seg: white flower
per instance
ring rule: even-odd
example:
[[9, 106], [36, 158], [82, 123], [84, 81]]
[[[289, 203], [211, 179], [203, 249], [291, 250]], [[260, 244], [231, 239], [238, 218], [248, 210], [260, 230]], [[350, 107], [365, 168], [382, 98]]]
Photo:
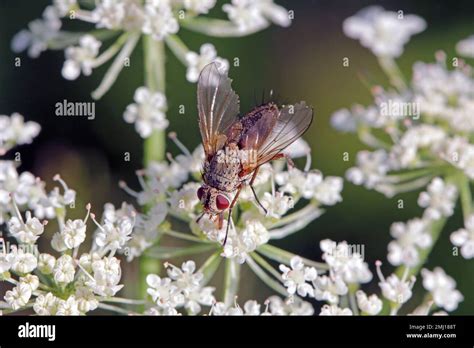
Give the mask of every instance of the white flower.
[[44, 224], [40, 222], [37, 218], [31, 216], [31, 214], [28, 210], [26, 213], [26, 222], [24, 222], [21, 216], [17, 217], [15, 216], [11, 217], [8, 223], [9, 230], [13, 237], [15, 237], [19, 242], [27, 244], [34, 244], [42, 233], [44, 232]]
[[414, 102], [418, 104], [421, 113], [426, 116], [448, 123], [451, 129], [463, 133], [467, 131], [474, 132], [474, 121], [471, 116], [474, 109], [473, 97], [474, 93], [474, 81], [471, 70], [461, 69], [448, 70], [445, 62], [439, 61], [435, 64], [428, 64], [420, 62], [415, 63], [413, 70], [413, 78]]
[[99, 0], [97, 6], [92, 12], [92, 20], [96, 23], [98, 28], [105, 28], [114, 30], [118, 29], [122, 29], [126, 31], [140, 30], [144, 23], [144, 11], [140, 1], [138, 0]]
[[0, 275], [5, 272], [8, 272], [10, 269], [14, 260], [14, 257], [11, 256], [11, 254], [7, 253], [6, 252], [3, 248], [4, 248], [3, 242], [0, 238], [2, 250], [0, 253]]
[[11, 269], [16, 272], [23, 274], [31, 273], [37, 266], [37, 258], [34, 254], [27, 252], [20, 248], [13, 248], [11, 252]]
[[192, 153], [187, 155], [183, 154], [178, 155], [175, 159], [178, 164], [189, 173], [199, 173], [202, 168], [202, 160], [204, 157], [204, 149], [202, 145], [198, 145]]
[[75, 204], [76, 192], [68, 187], [65, 181], [61, 178], [59, 174], [58, 174], [53, 177], [53, 180], [59, 182], [63, 189], [65, 193], [61, 194], [59, 188], [55, 187], [50, 193], [48, 197], [49, 204], [56, 208], [63, 208], [66, 206]]
[[451, 242], [456, 246], [461, 248], [461, 254], [464, 258], [469, 259], [474, 258], [474, 214], [470, 214], [467, 218], [464, 224], [466, 226], [452, 233], [450, 237]]
[[[131, 236], [135, 222], [135, 210], [129, 211], [130, 216], [125, 213], [120, 213], [115, 216], [115, 208], [109, 204], [106, 204], [104, 216], [104, 221], [102, 225], [98, 223], [92, 214], [93, 221], [98, 225], [98, 230], [95, 237], [95, 242], [97, 245], [105, 250], [115, 251], [119, 249], [122, 249], [131, 238]], [[108, 219], [107, 217], [111, 218], [113, 219]]]
[[78, 309], [81, 313], [86, 313], [90, 311], [95, 310], [98, 306], [99, 302], [94, 294], [91, 290], [91, 289], [85, 286], [81, 286], [76, 288], [75, 297], [77, 301], [77, 305]]
[[424, 216], [429, 219], [436, 220], [442, 217], [448, 217], [452, 215], [454, 211], [455, 201], [457, 197], [457, 190], [455, 186], [451, 184], [447, 184], [440, 178], [434, 178], [430, 184], [428, 185], [427, 192], [420, 193], [418, 200], [418, 204], [425, 209]]
[[273, 195], [268, 192], [264, 193], [261, 199], [261, 204], [267, 211], [268, 216], [276, 218], [280, 218], [280, 217], [288, 212], [288, 210], [294, 208], [294, 201], [292, 196], [286, 195], [278, 191]]
[[152, 298], [155, 303], [161, 307], [176, 307], [183, 304], [185, 300], [183, 294], [179, 290], [177, 286], [173, 284], [170, 278], [161, 278], [154, 274], [149, 274], [146, 279], [147, 284], [149, 287], [147, 290], [148, 294], [153, 297]]
[[347, 308], [341, 308], [336, 305], [329, 305], [325, 304], [321, 309], [320, 316], [341, 316], [339, 315], [349, 316], [353, 315], [351, 309]]
[[382, 310], [383, 304], [382, 302], [377, 295], [373, 294], [374, 295], [367, 296], [362, 290], [358, 290], [356, 293], [356, 297], [358, 306], [362, 312], [363, 312], [370, 315], [376, 315]]
[[64, 17], [69, 14], [69, 12], [77, 6], [77, 0], [53, 0], [53, 4], [56, 8], [60, 17]]
[[413, 219], [406, 223], [400, 222], [393, 223], [390, 230], [392, 237], [396, 239], [388, 244], [388, 259], [391, 264], [397, 266], [403, 264], [407, 266], [412, 267], [419, 263], [419, 253], [418, 248], [425, 249], [433, 244], [429, 228], [430, 226], [428, 221], [421, 219]]
[[71, 316], [76, 316], [81, 314], [78, 308], [78, 303], [76, 300], [74, 295], [70, 295], [67, 300], [59, 300], [57, 306], [57, 310], [56, 315]]
[[436, 267], [432, 272], [426, 269], [422, 269], [421, 272], [423, 279], [423, 287], [430, 292], [436, 305], [448, 311], [454, 311], [458, 306], [459, 302], [463, 301], [463, 296], [456, 288], [456, 283], [453, 278], [447, 275], [442, 268]]
[[[217, 228], [219, 227], [208, 215], [204, 215], [199, 221], [198, 226], [200, 230], [204, 233], [209, 240], [216, 242], [223, 243], [226, 234], [227, 226], [227, 220], [224, 220], [223, 223], [222, 228]], [[229, 229], [229, 234], [233, 232]]]
[[408, 129], [397, 143], [392, 149], [390, 154], [390, 158], [392, 161], [392, 166], [395, 169], [406, 168], [412, 166], [416, 166], [420, 164], [420, 150], [425, 148], [429, 149], [445, 139], [446, 135], [445, 131], [440, 127], [427, 124], [419, 124], [421, 125], [414, 126]]
[[320, 241], [320, 247], [323, 252], [322, 258], [328, 264], [335, 275], [341, 276], [345, 283], [367, 283], [373, 278], [367, 264], [363, 260], [362, 256], [357, 249], [349, 245], [345, 241], [338, 243], [327, 239]]
[[394, 303], [400, 305], [408, 301], [412, 296], [412, 289], [416, 279], [413, 275], [409, 280], [407, 280], [409, 268], [405, 268], [405, 272], [401, 280], [396, 274], [392, 274], [387, 278], [384, 277], [381, 271], [381, 261], [376, 261], [377, 272], [380, 279], [379, 285], [382, 291], [382, 295], [387, 299]]
[[374, 54], [378, 56], [397, 57], [403, 53], [403, 47], [410, 39], [412, 35], [422, 32], [426, 27], [426, 22], [421, 18], [415, 15], [406, 15], [402, 13], [397, 13], [389, 11], [385, 11], [382, 7], [376, 6], [370, 6], [360, 11], [355, 15], [345, 20], [343, 25], [344, 33], [348, 36], [355, 39], [359, 39], [362, 45], [371, 49]]
[[222, 6], [223, 11], [227, 13], [230, 20], [235, 23], [241, 32], [253, 32], [262, 29], [268, 25], [270, 21], [278, 25], [285, 27], [289, 26], [291, 23], [290, 17], [287, 11], [282, 7], [273, 3], [273, 0], [232, 0], [231, 4], [226, 4]]
[[171, 197], [169, 198], [170, 208], [175, 211], [179, 213], [186, 213], [188, 214], [193, 213], [196, 207], [200, 202], [197, 196], [197, 191], [201, 185], [192, 181], [188, 183], [184, 184], [182, 188], [171, 193]]
[[44, 253], [43, 253], [39, 255], [38, 262], [38, 270], [42, 273], [46, 275], [52, 274], [56, 263], [56, 259], [52, 255]]
[[60, 300], [56, 297], [50, 292], [49, 291], [46, 295], [42, 294], [41, 294], [37, 297], [33, 306], [33, 308], [36, 314], [41, 315], [55, 315], [57, 311], [57, 307]]
[[66, 284], [70, 283], [74, 280], [75, 272], [75, 268], [74, 261], [70, 255], [64, 254], [56, 260], [56, 262], [53, 271], [54, 280], [58, 283], [62, 284]]
[[388, 153], [384, 150], [380, 149], [373, 152], [367, 151], [361, 151], [357, 153], [357, 158], [356, 160], [357, 166], [349, 169], [346, 173], [347, 180], [357, 185], [364, 185], [366, 188], [371, 189], [384, 182], [385, 177], [390, 168], [388, 161]]
[[[165, 162], [151, 162], [146, 170], [146, 173], [148, 181], [149, 189], [144, 191], [156, 198], [158, 192], [160, 193], [167, 188], [171, 187], [176, 188], [180, 187], [187, 179], [189, 175], [187, 168], [180, 165], [180, 163], [174, 162], [169, 164]], [[149, 182], [155, 178], [156, 182]], [[146, 201], [141, 199], [141, 201], [146, 202]], [[165, 185], [163, 187], [159, 185]]]
[[195, 273], [196, 269], [195, 261], [188, 261], [182, 263], [181, 269], [175, 266], [170, 264], [166, 264], [168, 276], [173, 280], [179, 289], [185, 292], [195, 287], [199, 287], [200, 283], [203, 278], [203, 274], [200, 272]]
[[86, 229], [87, 227], [84, 220], [77, 219], [73, 221], [71, 220], [67, 220], [62, 232], [61, 232], [64, 244], [69, 249], [73, 249], [77, 247], [85, 241], [86, 235]]
[[437, 144], [435, 151], [439, 157], [448, 162], [454, 166], [462, 170], [470, 179], [474, 179], [474, 145], [470, 144], [467, 138], [456, 136], [455, 137], [446, 139], [446, 140]]
[[21, 210], [27, 209], [34, 210], [36, 217], [41, 219], [45, 217], [51, 218], [55, 216], [54, 209], [49, 209], [44, 207], [42, 201], [47, 196], [44, 187], [44, 182], [36, 178], [30, 172], [24, 172], [18, 175], [15, 162], [11, 161], [0, 161], [0, 223], [6, 223], [10, 216], [15, 214], [14, 201]]
[[186, 61], [187, 67], [186, 79], [191, 83], [197, 82], [202, 69], [207, 65], [215, 61], [218, 65], [218, 68], [221, 73], [226, 73], [229, 69], [229, 63], [227, 60], [217, 56], [217, 52], [213, 44], [207, 43], [200, 46], [200, 54], [193, 52], [188, 52], [185, 57]]
[[314, 309], [310, 302], [303, 301], [300, 297], [293, 296], [284, 301], [280, 297], [276, 296], [270, 296], [266, 302], [272, 315], [314, 315]]
[[32, 292], [36, 291], [38, 289], [39, 285], [39, 279], [38, 277], [34, 275], [29, 274], [24, 277], [20, 277], [20, 284], [24, 284], [30, 286]]
[[317, 272], [315, 268], [311, 267], [305, 267], [303, 262], [301, 258], [295, 255], [290, 261], [291, 269], [285, 265], [281, 264], [279, 267], [282, 272], [282, 278], [289, 294], [293, 295], [296, 293], [303, 297], [307, 296], [314, 297], [314, 290], [312, 286], [306, 282], [311, 282], [315, 280], [317, 276]]
[[27, 284], [21, 283], [15, 287], [11, 290], [8, 290], [5, 294], [4, 299], [10, 306], [13, 310], [17, 310], [23, 307], [27, 304], [31, 297], [32, 293], [31, 287]]
[[24, 117], [18, 113], [13, 113], [10, 117], [6, 115], [0, 115], [0, 155], [5, 154], [10, 149], [16, 145], [30, 144], [34, 138], [38, 135], [41, 129], [40, 125], [37, 123], [32, 121], [24, 122]]
[[184, 296], [184, 306], [190, 315], [198, 314], [201, 310], [201, 305], [211, 306], [216, 301], [212, 293], [215, 289], [212, 287], [202, 287], [202, 283], [204, 276], [202, 272], [196, 272], [196, 266], [193, 260], [182, 263], [181, 269], [169, 264], [165, 264], [169, 276], [173, 281], [173, 283]]
[[314, 296], [316, 300], [321, 301], [326, 301], [332, 304], [337, 304], [339, 300], [339, 296], [347, 294], [348, 288], [340, 276], [336, 276], [332, 275], [328, 276], [324, 275], [323, 276], [319, 276], [313, 281], [314, 291]]
[[474, 35], [472, 35], [462, 40], [457, 43], [456, 47], [456, 51], [461, 55], [470, 58], [474, 58]]
[[81, 72], [86, 76], [91, 75], [95, 63], [95, 59], [97, 56], [102, 43], [93, 36], [87, 34], [80, 38], [79, 42], [79, 46], [65, 48], [65, 61], [62, 70], [62, 75], [65, 79], [74, 80], [78, 78]]
[[[268, 242], [269, 238], [269, 232], [259, 219], [248, 219], [244, 218], [244, 227], [239, 231], [235, 231], [234, 229], [230, 229], [226, 244], [223, 251], [222, 256], [229, 258], [236, 258], [239, 263], [244, 263], [249, 253], [253, 251], [259, 246]], [[214, 233], [218, 232], [216, 236], [210, 236], [210, 238], [222, 238], [222, 233], [214, 227]]]
[[342, 201], [341, 193], [343, 186], [343, 182], [342, 178], [338, 177], [328, 176], [323, 181], [316, 189], [315, 194], [316, 199], [323, 204], [328, 205], [333, 205], [341, 201]]
[[92, 274], [93, 279], [87, 280], [85, 284], [91, 288], [97, 295], [109, 297], [114, 296], [124, 285], [118, 285], [121, 277], [121, 271], [120, 262], [117, 258], [113, 257], [104, 257], [104, 258], [92, 261], [90, 268], [91, 268]]
[[28, 55], [32, 58], [37, 58], [44, 51], [48, 48], [48, 43], [57, 37], [62, 24], [57, 9], [53, 6], [47, 6], [43, 12], [41, 19], [36, 19], [28, 24], [28, 30], [23, 30], [16, 34], [12, 40], [11, 47], [14, 52], [18, 53], [28, 49]]
[[207, 14], [211, 8], [212, 9], [215, 5], [217, 0], [184, 0], [183, 2], [184, 8], [198, 14]]
[[131, 235], [131, 239], [127, 243], [127, 247], [119, 250], [127, 255], [127, 261], [130, 261], [139, 256], [150, 246], [151, 246], [158, 236], [158, 227], [164, 220], [168, 211], [166, 203], [158, 203], [151, 208], [146, 214], [138, 214], [135, 223], [134, 229]]
[[146, 0], [145, 9], [145, 20], [142, 29], [143, 33], [150, 35], [156, 40], [163, 40], [168, 35], [177, 33], [179, 29], [179, 25], [178, 22], [174, 16], [168, 0]]
[[349, 110], [344, 108], [336, 111], [332, 115], [330, 121], [332, 127], [339, 131], [344, 132], [348, 132], [352, 133], [356, 131], [357, 127], [356, 119], [353, 115]]
[[144, 314], [146, 315], [155, 316], [181, 316], [182, 314], [178, 312], [175, 308], [171, 307], [167, 306], [169, 307], [152, 307], [146, 310]]
[[323, 203], [323, 204], [332, 205], [341, 200], [340, 193], [342, 189], [342, 179], [337, 177], [328, 177], [323, 180], [323, 176], [321, 172], [316, 170], [312, 170], [307, 172], [303, 172], [296, 168], [293, 168], [285, 172], [280, 172], [275, 175], [275, 180], [280, 187], [280, 192], [287, 192], [291, 194], [300, 194], [303, 198], [308, 199], [315, 198]]
[[167, 104], [165, 95], [159, 92], [153, 92], [145, 87], [140, 87], [135, 91], [134, 98], [135, 103], [128, 105], [123, 116], [125, 121], [129, 123], [135, 123], [135, 128], [142, 138], [146, 138], [150, 136], [153, 131], [166, 129], [170, 123], [166, 118], [165, 113], [167, 108]]

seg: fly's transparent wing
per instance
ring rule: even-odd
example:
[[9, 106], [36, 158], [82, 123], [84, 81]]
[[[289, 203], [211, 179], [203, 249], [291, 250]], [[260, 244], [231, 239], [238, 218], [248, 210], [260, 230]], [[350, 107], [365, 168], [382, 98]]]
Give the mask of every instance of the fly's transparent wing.
[[225, 143], [227, 130], [238, 120], [239, 108], [239, 99], [237, 95], [231, 88], [231, 81], [226, 74], [219, 72], [217, 63], [211, 63], [206, 66], [202, 70], [199, 78], [197, 90], [199, 125], [205, 152], [207, 157], [214, 155]]
[[257, 151], [257, 164], [260, 165], [269, 161], [282, 152], [287, 147], [299, 138], [311, 125], [313, 118], [313, 109], [306, 105], [307, 104], [303, 101], [293, 105], [287, 105], [282, 108], [270, 134], [266, 138]]

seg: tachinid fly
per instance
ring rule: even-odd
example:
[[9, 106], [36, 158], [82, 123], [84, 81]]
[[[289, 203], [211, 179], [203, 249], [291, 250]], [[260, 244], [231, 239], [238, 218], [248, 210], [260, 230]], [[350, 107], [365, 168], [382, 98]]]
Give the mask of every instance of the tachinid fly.
[[282, 151], [300, 137], [309, 127], [313, 119], [313, 110], [304, 102], [280, 107], [271, 102], [256, 107], [243, 116], [239, 117], [239, 99], [236, 93], [231, 89], [231, 81], [226, 74], [219, 73], [217, 63], [211, 63], [202, 70], [198, 83], [197, 92], [199, 124], [205, 155], [202, 178], [204, 183], [198, 190], [197, 194], [203, 206], [203, 213], [198, 219], [208, 213], [218, 224], [219, 229], [223, 227], [224, 212], [229, 211], [227, 228], [224, 244], [226, 243], [232, 210], [243, 187], [249, 185], [258, 204], [265, 210], [260, 203], [252, 185], [262, 164], [284, 157], [291, 163], [291, 161]]

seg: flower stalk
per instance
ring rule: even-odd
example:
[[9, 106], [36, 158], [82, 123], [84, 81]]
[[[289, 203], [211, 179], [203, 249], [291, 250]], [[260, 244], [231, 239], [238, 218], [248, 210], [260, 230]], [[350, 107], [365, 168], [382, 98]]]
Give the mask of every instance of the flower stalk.
[[[148, 35], [143, 37], [144, 61], [145, 70], [144, 72], [146, 85], [151, 91], [165, 93], [165, 62], [164, 45], [162, 41], [155, 40]], [[144, 142], [144, 149], [143, 160], [145, 168], [151, 162], [164, 160], [166, 149], [166, 141], [165, 132], [155, 130]], [[140, 298], [147, 298], [146, 276], [149, 274], [155, 274], [159, 273], [160, 265], [154, 257], [142, 255], [139, 262], [139, 274]]]

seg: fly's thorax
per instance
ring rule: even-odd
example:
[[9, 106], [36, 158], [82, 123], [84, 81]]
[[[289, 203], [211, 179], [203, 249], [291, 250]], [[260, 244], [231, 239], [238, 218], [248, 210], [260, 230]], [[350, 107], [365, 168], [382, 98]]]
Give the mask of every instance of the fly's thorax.
[[239, 176], [242, 169], [241, 160], [241, 152], [236, 144], [231, 144], [218, 151], [215, 155], [205, 167], [204, 180], [208, 185], [221, 191], [228, 192], [233, 192], [238, 188], [242, 180]]

